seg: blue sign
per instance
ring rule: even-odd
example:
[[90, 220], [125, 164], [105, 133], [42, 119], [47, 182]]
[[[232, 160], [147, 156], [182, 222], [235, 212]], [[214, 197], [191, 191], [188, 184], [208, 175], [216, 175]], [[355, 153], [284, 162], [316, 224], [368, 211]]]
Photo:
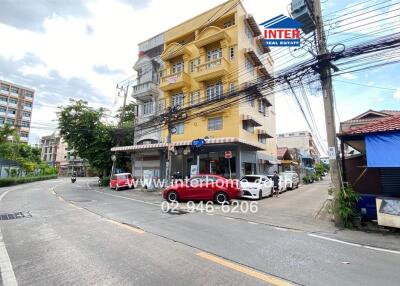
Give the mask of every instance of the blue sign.
[[193, 140], [192, 143], [192, 147], [195, 148], [199, 148], [206, 144], [205, 140], [203, 139], [195, 139], [197, 140]]
[[264, 26], [264, 46], [268, 47], [273, 46], [278, 46], [282, 47], [289, 46], [300, 46], [300, 31], [299, 29], [303, 24], [293, 19], [283, 15], [278, 16], [273, 18], [260, 24], [260, 25]]

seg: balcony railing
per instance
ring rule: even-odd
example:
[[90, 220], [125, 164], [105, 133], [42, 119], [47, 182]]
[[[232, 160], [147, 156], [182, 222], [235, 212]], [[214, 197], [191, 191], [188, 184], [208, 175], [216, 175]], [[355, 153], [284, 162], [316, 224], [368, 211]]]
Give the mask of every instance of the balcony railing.
[[169, 70], [165, 70], [162, 72], [162, 76], [160, 80], [160, 88], [165, 91], [183, 87], [189, 85], [189, 77], [184, 71], [173, 73], [167, 71]]
[[196, 80], [201, 81], [208, 80], [216, 77], [223, 76], [228, 70], [229, 62], [224, 58], [217, 58], [219, 59], [212, 60], [200, 65], [196, 66], [194, 75], [193, 76]]
[[132, 96], [135, 97], [139, 97], [148, 95], [152, 95], [157, 93], [157, 88], [155, 83], [149, 81], [149, 82], [142, 83], [137, 85], [133, 86], [133, 91]]

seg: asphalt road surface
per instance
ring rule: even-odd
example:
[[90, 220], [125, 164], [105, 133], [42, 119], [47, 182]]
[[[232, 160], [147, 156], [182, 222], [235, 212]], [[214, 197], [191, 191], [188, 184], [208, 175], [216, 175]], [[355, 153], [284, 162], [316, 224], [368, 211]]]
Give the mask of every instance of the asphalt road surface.
[[78, 182], [72, 185], [68, 179], [62, 179], [40, 182], [0, 189], [0, 214], [4, 214], [0, 222], [0, 253], [1, 285], [163, 285], [297, 285], [400, 285], [400, 253], [373, 249], [326, 240], [308, 233], [270, 226], [224, 216], [220, 212], [166, 213], [161, 211], [161, 197], [149, 195], [146, 200], [132, 192], [114, 192], [90, 186], [89, 179], [78, 178]]

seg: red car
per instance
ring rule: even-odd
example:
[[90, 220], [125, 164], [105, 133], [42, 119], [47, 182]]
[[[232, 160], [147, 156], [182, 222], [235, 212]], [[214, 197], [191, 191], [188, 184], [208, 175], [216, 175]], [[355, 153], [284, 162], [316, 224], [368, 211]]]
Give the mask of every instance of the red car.
[[132, 188], [134, 185], [134, 179], [133, 179], [131, 174], [129, 173], [122, 173], [118, 174], [113, 174], [110, 180], [110, 184], [109, 185], [111, 189], [115, 189], [117, 191], [122, 188]]
[[229, 180], [217, 175], [198, 175], [180, 183], [176, 183], [166, 188], [163, 192], [163, 198], [171, 202], [173, 201], [196, 200], [202, 200], [213, 201], [219, 204], [222, 204], [231, 200], [241, 197], [242, 193], [239, 183], [233, 180]]

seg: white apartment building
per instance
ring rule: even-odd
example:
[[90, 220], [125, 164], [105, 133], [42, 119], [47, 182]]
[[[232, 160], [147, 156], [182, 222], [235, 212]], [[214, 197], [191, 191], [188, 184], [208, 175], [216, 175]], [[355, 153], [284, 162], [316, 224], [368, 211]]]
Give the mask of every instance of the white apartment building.
[[22, 142], [28, 142], [29, 134], [30, 130], [33, 101], [35, 91], [33, 89], [29, 88], [6, 81], [0, 80], [0, 128], [7, 124], [15, 127], [19, 136]]

